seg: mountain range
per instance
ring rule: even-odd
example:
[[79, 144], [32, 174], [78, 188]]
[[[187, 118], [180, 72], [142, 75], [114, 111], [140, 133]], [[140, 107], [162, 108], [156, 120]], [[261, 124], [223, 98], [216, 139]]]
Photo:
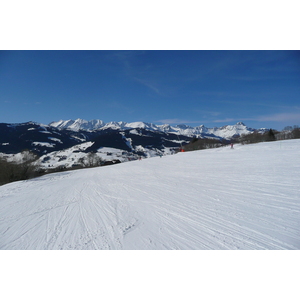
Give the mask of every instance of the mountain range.
[[171, 126], [168, 124], [161, 125], [157, 125], [152, 123], [140, 122], [134, 122], [130, 123], [122, 122], [113, 122], [105, 123], [101, 120], [96, 119], [88, 121], [81, 119], [74, 120], [61, 120], [56, 122], [52, 122], [48, 125], [59, 129], [65, 129], [75, 131], [90, 131], [110, 129], [117, 130], [139, 129], [143, 129], [151, 131], [184, 135], [184, 136], [201, 138], [208, 137], [230, 139], [237, 136], [255, 131], [255, 129], [249, 128], [243, 122], [239, 122], [234, 125], [228, 125], [221, 127], [208, 128], [202, 125], [196, 127], [192, 127], [184, 124], [180, 124], [175, 126]]
[[75, 120], [62, 120], [45, 125], [34, 122], [19, 123], [15, 124], [0, 123], [0, 153], [7, 155], [14, 155], [26, 149], [32, 151], [38, 155], [44, 167], [56, 167], [61, 166], [70, 167], [77, 164], [80, 159], [84, 159], [88, 153], [95, 153], [103, 160], [113, 160], [126, 161], [140, 157], [149, 157], [174, 153], [179, 148], [188, 143], [194, 138], [208, 138], [228, 142], [232, 139], [244, 134], [248, 134], [255, 131], [263, 132], [267, 129], [253, 129], [240, 122], [233, 125], [229, 125], [221, 127], [208, 128], [203, 125], [193, 127], [182, 124], [174, 126], [166, 124], [162, 125], [158, 125], [150, 123], [140, 122], [127, 123], [125, 122], [113, 122], [105, 123], [100, 120], [94, 120], [88, 121], [81, 119]]

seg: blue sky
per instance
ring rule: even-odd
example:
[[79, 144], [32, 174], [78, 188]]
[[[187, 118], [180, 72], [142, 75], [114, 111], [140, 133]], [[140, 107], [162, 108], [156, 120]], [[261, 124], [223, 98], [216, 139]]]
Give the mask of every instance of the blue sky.
[[174, 125], [184, 123], [191, 126], [203, 124], [208, 127], [228, 125], [241, 121], [250, 127], [258, 128], [262, 127], [280, 129], [287, 125], [300, 125], [300, 51], [196, 51], [192, 50], [182, 51], [167, 50], [151, 51], [106, 51], [0, 51], [0, 122], [13, 123], [34, 121], [46, 124], [52, 121], [81, 118], [86, 120], [100, 119], [105, 122], [116, 121], [123, 121], [127, 122], [142, 121], [159, 124], [166, 123]]

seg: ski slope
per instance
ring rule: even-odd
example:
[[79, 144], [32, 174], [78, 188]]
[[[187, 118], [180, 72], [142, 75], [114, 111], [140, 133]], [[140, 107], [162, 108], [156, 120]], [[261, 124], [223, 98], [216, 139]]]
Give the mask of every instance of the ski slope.
[[248, 145], [235, 145], [233, 149], [226, 147], [152, 158], [110, 166], [51, 174], [31, 180], [12, 183], [0, 187], [0, 249], [200, 249], [300, 249], [300, 140], [281, 141]]

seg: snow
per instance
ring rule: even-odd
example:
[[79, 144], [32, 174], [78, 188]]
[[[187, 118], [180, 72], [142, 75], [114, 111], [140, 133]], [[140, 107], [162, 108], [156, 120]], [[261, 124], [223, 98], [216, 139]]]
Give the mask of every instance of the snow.
[[125, 133], [121, 132], [119, 133], [123, 136], [122, 137], [129, 149], [133, 149], [132, 144], [132, 139], [130, 138], [126, 138]]
[[62, 144], [63, 143], [60, 139], [51, 137], [48, 137], [48, 139], [53, 140], [51, 141], [57, 142]]
[[141, 122], [131, 122], [133, 123], [128, 123], [127, 122], [126, 127], [131, 128], [144, 128], [149, 127], [145, 124], [147, 123]]
[[[42, 168], [47, 169], [52, 169], [64, 167], [65, 168], [72, 168], [73, 166], [77, 166], [81, 164], [80, 160], [85, 158], [89, 155], [85, 151], [87, 148], [92, 146], [94, 142], [86, 142], [63, 150], [50, 152], [44, 155], [39, 158], [38, 163]], [[106, 147], [101, 147], [97, 150], [96, 155], [104, 161], [108, 161], [117, 160], [124, 162], [130, 161], [138, 159], [139, 155], [121, 149]], [[144, 156], [149, 157], [154, 157], [160, 154], [168, 155], [175, 153], [173, 148], [164, 147], [162, 150], [145, 148], [140, 145], [139, 146], [135, 146], [134, 150], [144, 152]], [[123, 137], [129, 147], [132, 149], [131, 138], [126, 138], [124, 134]], [[51, 140], [56, 141], [60, 141], [60, 140], [51, 138]]]
[[226, 139], [230, 139], [232, 137], [236, 135], [249, 134], [251, 131], [242, 123], [240, 122], [235, 125], [229, 125], [219, 128], [206, 128], [206, 132]]
[[55, 145], [56, 144], [45, 142], [32, 142], [32, 145], [35, 146], [50, 147], [54, 147]]
[[30, 180], [11, 183], [0, 187], [0, 249], [200, 249], [300, 249], [300, 160], [299, 156], [300, 140], [283, 141], [246, 145], [234, 145], [234, 150], [229, 147], [181, 153], [110, 166], [51, 174]]
[[153, 130], [155, 131], [159, 129], [155, 124], [142, 122], [134, 122], [130, 123], [125, 123], [125, 128], [131, 128], [135, 129], [137, 128], [144, 129]]
[[[39, 164], [42, 168], [47, 169], [54, 169], [60, 167], [70, 168], [75, 165], [81, 165], [80, 159], [85, 159], [88, 155], [88, 153], [84, 152], [87, 148], [92, 146], [95, 142], [86, 142], [66, 149], [65, 150], [55, 151], [44, 155], [39, 158]], [[130, 159], [137, 159], [136, 155], [123, 150], [114, 148], [106, 147], [102, 147], [97, 150], [96, 155], [100, 158], [105, 161], [119, 160], [122, 162], [127, 161]]]
[[85, 157], [87, 154], [83, 152], [84, 150], [93, 145], [93, 142], [87, 142], [77, 145], [76, 145], [67, 149], [58, 151], [54, 151], [40, 157], [39, 160], [40, 163], [43, 168], [51, 168], [64, 167], [68, 168], [72, 167], [73, 164], [77, 164], [79, 163], [79, 159]]
[[137, 135], [142, 135], [135, 129], [129, 131], [131, 132], [129, 133]]
[[31, 160], [35, 160], [35, 158], [34, 154], [25, 150], [25, 151], [15, 154], [8, 154], [0, 153], [0, 157], [2, 157], [6, 158], [8, 162], [23, 163], [25, 161]]
[[48, 134], [52, 134], [52, 133], [46, 130], [42, 131], [38, 131], [41, 133]]

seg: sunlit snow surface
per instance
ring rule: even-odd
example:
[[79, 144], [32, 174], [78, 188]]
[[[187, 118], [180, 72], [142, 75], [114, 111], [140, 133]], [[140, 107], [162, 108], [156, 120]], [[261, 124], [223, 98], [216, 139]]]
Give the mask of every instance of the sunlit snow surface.
[[233, 150], [228, 147], [184, 153], [141, 160], [111, 166], [52, 174], [26, 181], [12, 183], [0, 187], [0, 249], [300, 249], [300, 140], [282, 141], [249, 145], [235, 145]]

